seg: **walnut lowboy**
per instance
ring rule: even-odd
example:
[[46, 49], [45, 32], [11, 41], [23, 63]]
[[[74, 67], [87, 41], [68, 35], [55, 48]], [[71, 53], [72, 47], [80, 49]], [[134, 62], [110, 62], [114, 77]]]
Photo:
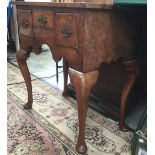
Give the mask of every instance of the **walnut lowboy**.
[[85, 124], [88, 106], [88, 99], [91, 91], [96, 82], [99, 75], [98, 69], [102, 62], [109, 63], [122, 57], [122, 63], [127, 73], [126, 80], [122, 90], [120, 104], [120, 116], [119, 125], [120, 129], [124, 130], [124, 116], [127, 100], [135, 81], [139, 74], [139, 68], [133, 56], [136, 50], [136, 43], [137, 37], [136, 32], [137, 30], [135, 18], [126, 13], [115, 8], [110, 4], [103, 5], [99, 4], [75, 3], [60, 3], [44, 2], [40, 3], [34, 2], [25, 2], [17, 1], [12, 3], [17, 5], [18, 29], [19, 35], [20, 49], [16, 52], [17, 61], [27, 86], [28, 96], [28, 101], [24, 106], [25, 109], [33, 108], [32, 107], [33, 100], [31, 80], [29, 70], [26, 61], [30, 53], [31, 47], [37, 55], [40, 53], [40, 46], [45, 43], [51, 48], [52, 55], [55, 61], [59, 61], [63, 57], [64, 87], [63, 95], [68, 96], [67, 82], [68, 72], [72, 83], [76, 91], [78, 108], [79, 128], [79, 135], [76, 150], [80, 153], [84, 153], [88, 150], [85, 141]]

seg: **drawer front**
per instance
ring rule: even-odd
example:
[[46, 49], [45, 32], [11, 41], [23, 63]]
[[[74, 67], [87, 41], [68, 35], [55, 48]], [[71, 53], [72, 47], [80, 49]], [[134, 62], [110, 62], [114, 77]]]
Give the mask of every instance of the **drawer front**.
[[22, 10], [18, 9], [17, 11], [18, 19], [19, 30], [19, 34], [28, 35], [28, 36], [32, 36], [32, 14], [31, 10]]
[[51, 51], [52, 49], [55, 45], [55, 31], [53, 30], [47, 29], [43, 29], [39, 27], [34, 27], [33, 30], [34, 35], [34, 39], [40, 44], [46, 44], [50, 47]]
[[34, 10], [33, 13], [33, 25], [36, 26], [37, 26], [45, 28], [53, 29], [54, 27], [54, 13], [52, 11], [40, 10]]
[[79, 17], [78, 19], [78, 14], [70, 13], [57, 13], [56, 16], [56, 41], [57, 45], [62, 45], [68, 47], [78, 48], [78, 21]]

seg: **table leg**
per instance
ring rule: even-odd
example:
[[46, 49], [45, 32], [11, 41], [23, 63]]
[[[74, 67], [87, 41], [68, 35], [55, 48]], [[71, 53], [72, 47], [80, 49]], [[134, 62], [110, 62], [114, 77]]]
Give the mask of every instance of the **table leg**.
[[86, 153], [87, 149], [87, 147], [85, 141], [85, 124], [88, 107], [88, 100], [90, 93], [90, 92], [92, 88], [95, 84], [97, 80], [98, 76], [98, 71], [94, 71], [87, 73], [82, 73], [69, 68], [69, 74], [71, 82], [75, 88], [77, 98], [78, 110], [79, 128], [79, 133], [78, 140], [76, 148], [77, 152], [82, 153]]
[[24, 105], [24, 109], [31, 109], [32, 107], [33, 100], [32, 93], [32, 88], [31, 79], [28, 67], [26, 61], [29, 56], [29, 52], [25, 51], [26, 50], [19, 49], [18, 51], [17, 49], [16, 56], [17, 62], [18, 64], [24, 79], [26, 84], [28, 95], [28, 102]]
[[64, 97], [68, 96], [68, 89], [67, 85], [68, 79], [68, 63], [63, 57], [63, 68], [64, 82], [64, 89], [62, 94]]
[[135, 82], [138, 76], [140, 71], [137, 63], [136, 60], [131, 60], [123, 62], [125, 66], [125, 71], [126, 69], [127, 75], [126, 80], [122, 91], [121, 98], [120, 112], [119, 125], [120, 129], [125, 131], [124, 123], [124, 119], [126, 106], [128, 99], [130, 93], [132, 88], [133, 88]]

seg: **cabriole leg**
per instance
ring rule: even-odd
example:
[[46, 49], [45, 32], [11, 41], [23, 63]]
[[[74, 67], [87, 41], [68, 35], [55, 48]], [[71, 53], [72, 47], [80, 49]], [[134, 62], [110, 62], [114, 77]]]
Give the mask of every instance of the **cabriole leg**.
[[29, 71], [26, 60], [27, 60], [28, 56], [29, 56], [29, 52], [28, 52], [24, 50], [20, 49], [16, 52], [16, 56], [17, 62], [18, 64], [24, 79], [26, 84], [28, 95], [28, 100], [26, 104], [24, 105], [24, 109], [28, 109], [32, 108], [33, 99], [32, 94], [32, 88], [31, 79]]
[[124, 118], [125, 114], [126, 106], [128, 99], [130, 93], [138, 76], [140, 71], [137, 63], [136, 60], [131, 60], [123, 62], [125, 66], [125, 71], [126, 69], [127, 75], [126, 80], [122, 91], [121, 98], [120, 112], [119, 125], [120, 129], [125, 131], [124, 122]]
[[85, 141], [85, 124], [88, 107], [88, 101], [90, 93], [90, 92], [92, 88], [95, 84], [97, 80], [98, 75], [98, 71], [93, 71], [85, 74], [74, 70], [73, 69], [69, 69], [69, 74], [71, 82], [75, 88], [77, 99], [78, 110], [79, 128], [79, 133], [78, 140], [76, 148], [77, 152], [82, 153], [86, 153], [87, 149], [87, 147]]
[[64, 89], [62, 94], [64, 97], [68, 96], [68, 89], [67, 85], [68, 79], [68, 63], [63, 57], [63, 68], [64, 82]]

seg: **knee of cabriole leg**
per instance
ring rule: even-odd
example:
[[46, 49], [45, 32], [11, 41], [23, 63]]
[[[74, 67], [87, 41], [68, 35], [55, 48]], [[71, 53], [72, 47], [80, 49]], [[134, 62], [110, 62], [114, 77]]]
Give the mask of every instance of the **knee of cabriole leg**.
[[16, 51], [16, 57], [17, 61], [26, 61], [26, 60], [28, 56], [27, 57], [27, 52], [21, 49], [20, 49]]

